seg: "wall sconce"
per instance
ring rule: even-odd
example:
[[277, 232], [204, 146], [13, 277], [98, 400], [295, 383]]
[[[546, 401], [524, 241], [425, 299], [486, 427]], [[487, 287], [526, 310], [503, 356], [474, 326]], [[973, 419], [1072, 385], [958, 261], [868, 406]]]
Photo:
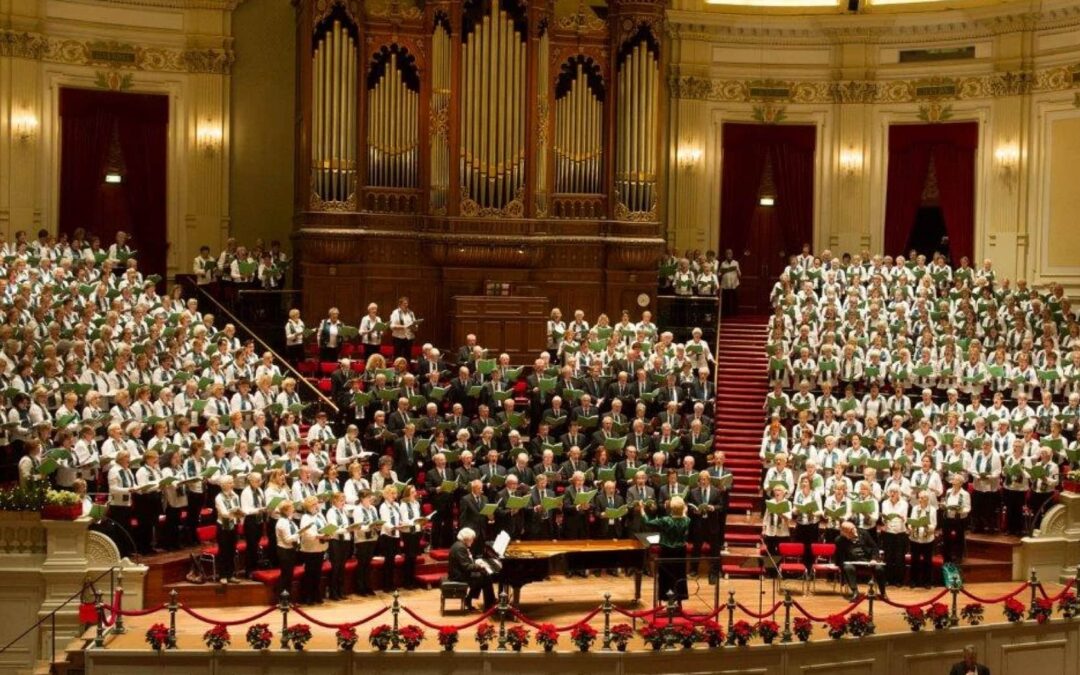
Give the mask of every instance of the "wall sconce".
[[676, 161], [679, 168], [685, 170], [689, 170], [696, 166], [702, 159], [703, 153], [701, 148], [694, 146], [682, 146], [678, 148], [676, 155]]
[[13, 113], [11, 120], [12, 137], [19, 143], [29, 143], [36, 134], [39, 124], [37, 116], [30, 112], [24, 111]]
[[842, 149], [839, 156], [839, 165], [841, 173], [847, 177], [852, 177], [861, 172], [863, 164], [863, 154], [861, 150], [853, 147]]
[[1014, 143], [1006, 143], [997, 147], [994, 152], [994, 158], [997, 165], [1000, 178], [1011, 191], [1015, 185], [1018, 177], [1018, 170], [1020, 158], [1020, 151], [1018, 145]]
[[208, 120], [199, 124], [196, 131], [196, 143], [198, 148], [207, 155], [212, 155], [216, 153], [222, 145], [223, 133], [221, 125]]

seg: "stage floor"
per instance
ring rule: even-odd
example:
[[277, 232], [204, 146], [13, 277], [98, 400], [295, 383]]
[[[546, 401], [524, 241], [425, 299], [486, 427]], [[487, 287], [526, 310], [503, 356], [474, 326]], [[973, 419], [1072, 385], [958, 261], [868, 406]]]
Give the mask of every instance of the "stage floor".
[[[558, 626], [572, 624], [602, 604], [604, 592], [610, 592], [613, 605], [632, 610], [633, 582], [631, 577], [603, 576], [584, 579], [557, 577], [523, 587], [520, 610], [532, 621], [552, 623]], [[335, 624], [358, 620], [392, 603], [391, 595], [379, 592], [375, 597], [357, 597], [303, 609], [320, 621]], [[400, 602], [432, 624], [458, 626], [479, 616], [450, 612], [445, 616], [439, 616], [439, 590], [401, 590]], [[819, 618], [846, 608], [848, 604], [828, 580], [818, 581], [816, 594], [803, 596], [801, 582], [787, 581], [784, 586], [792, 591], [793, 599]], [[127, 633], [109, 638], [108, 649], [144, 649], [144, 632], [153, 623], [168, 623], [168, 613], [163, 611], [150, 616], [125, 619]], [[719, 586], [720, 603], [726, 603], [729, 591], [735, 591], [735, 600], [754, 612], [758, 611], [759, 585], [757, 580], [722, 580]], [[209, 626], [180, 611], [177, 618], [178, 649], [205, 649], [201, 636]], [[714, 589], [704, 577], [690, 581], [690, 601], [684, 604], [687, 611], [708, 613], [714, 610]], [[909, 631], [900, 610], [877, 601], [875, 605], [875, 621], [879, 633]], [[1014, 591], [1023, 582], [968, 583], [966, 589], [980, 598], [995, 598]], [[265, 607], [193, 608], [209, 618], [230, 621], [253, 615]], [[908, 604], [930, 599], [942, 589], [891, 588], [888, 597], [894, 602]], [[336, 649], [333, 630], [313, 626], [314, 637], [308, 645], [310, 649]], [[373, 626], [390, 622], [390, 614], [386, 613], [378, 619], [358, 627], [359, 649], [368, 649], [367, 636]], [[249, 649], [244, 638], [246, 625], [230, 627], [233, 649]], [[984, 623], [1004, 623], [1001, 604], [986, 606]], [[259, 621], [269, 623], [276, 645], [281, 625], [281, 613], [274, 612]], [[470, 628], [461, 632], [458, 649], [475, 650], [474, 629]], [[425, 629], [426, 638], [421, 650], [439, 650], [435, 630]], [[773, 604], [771, 584], [766, 581], [763, 605], [767, 611]], [[829, 639], [821, 622], [815, 622], [813, 640]], [[1027, 606], [1030, 600], [1030, 591], [1025, 588], [1016, 598]], [[1054, 596], [1062, 587], [1056, 583], [1047, 583], [1044, 589]], [[646, 577], [642, 589], [647, 598], [652, 591], [652, 580]], [[305, 623], [305, 619], [292, 612], [288, 623]], [[590, 623], [599, 629], [603, 626], [603, 615], [599, 614]], [[568, 633], [560, 637], [560, 649], [569, 647]], [[645, 648], [639, 637], [629, 644], [635, 650]], [[400, 623], [406, 625], [415, 622], [402, 611]], [[737, 610], [736, 617], [754, 623], [754, 619]], [[613, 613], [612, 624], [630, 621]], [[781, 607], [774, 619], [783, 626], [783, 611]], [[960, 608], [971, 601], [961, 594], [958, 603]], [[726, 628], [726, 609], [718, 621]], [[448, 608], [457, 607], [457, 601], [447, 601]], [[939, 601], [949, 603], [951, 596], [947, 595]], [[782, 601], [782, 594], [778, 593], [775, 601]], [[865, 601], [858, 609], [866, 611]], [[793, 608], [792, 618], [799, 615]]]

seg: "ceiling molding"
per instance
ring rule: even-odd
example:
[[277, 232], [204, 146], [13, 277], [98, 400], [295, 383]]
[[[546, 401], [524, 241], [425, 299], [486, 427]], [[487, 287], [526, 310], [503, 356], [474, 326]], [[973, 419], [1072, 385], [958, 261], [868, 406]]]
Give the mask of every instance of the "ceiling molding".
[[245, 0], [106, 0], [91, 0], [86, 4], [96, 4], [114, 6], [118, 5], [148, 8], [190, 10], [213, 10], [231, 12], [242, 4]]
[[[229, 74], [236, 55], [231, 49], [196, 48], [180, 49], [95, 40], [78, 40], [51, 37], [34, 32], [0, 29], [0, 56], [20, 58], [72, 65], [95, 66], [126, 72], [142, 71], [223, 74]], [[95, 55], [101, 47], [113, 52], [130, 52], [131, 58], [130, 63], [120, 63], [110, 60], [98, 60]]]

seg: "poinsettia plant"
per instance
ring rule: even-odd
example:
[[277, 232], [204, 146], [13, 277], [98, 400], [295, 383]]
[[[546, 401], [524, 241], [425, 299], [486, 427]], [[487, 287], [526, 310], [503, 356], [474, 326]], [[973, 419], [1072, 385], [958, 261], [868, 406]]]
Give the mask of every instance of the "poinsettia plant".
[[513, 651], [519, 652], [529, 644], [531, 633], [524, 625], [515, 625], [506, 631], [506, 638], [507, 642]]
[[273, 635], [267, 623], [257, 623], [248, 627], [245, 637], [247, 642], [252, 649], [257, 650], [264, 650], [269, 648], [272, 642]]
[[755, 631], [762, 639], [765, 644], [771, 644], [775, 639], [778, 636], [780, 628], [776, 621], [769, 620], [764, 620], [757, 623]]
[[1080, 604], [1075, 593], [1069, 592], [1064, 592], [1059, 602], [1058, 609], [1064, 619], [1073, 619], [1080, 614]]
[[809, 618], [803, 617], [796, 617], [793, 622], [793, 631], [797, 639], [801, 642], [807, 642], [812, 635], [813, 629], [813, 623]]
[[667, 632], [664, 627], [659, 626], [655, 624], [650, 623], [643, 626], [641, 630], [641, 635], [644, 642], [654, 651], [662, 649], [667, 643]]
[[744, 620], [740, 620], [732, 626], [729, 638], [739, 646], [746, 646], [754, 635], [754, 627]]
[[981, 603], [967, 603], [961, 610], [960, 616], [970, 625], [975, 626], [980, 625], [983, 621], [985, 612], [984, 607]]
[[699, 636], [699, 641], [707, 645], [711, 648], [716, 648], [722, 646], [725, 640], [725, 634], [720, 624], [713, 620], [708, 620], [698, 626]]
[[921, 607], [913, 607], [906, 608], [903, 616], [905, 621], [913, 632], [917, 632], [922, 630], [927, 620], [927, 616]]
[[1039, 598], [1036, 602], [1032, 610], [1032, 616], [1038, 624], [1045, 624], [1050, 620], [1054, 606], [1053, 601], [1049, 598]]
[[338, 648], [342, 651], [350, 652], [354, 650], [355, 646], [358, 641], [358, 636], [355, 626], [343, 625], [337, 628], [335, 632], [335, 638]]
[[489, 646], [496, 636], [496, 628], [489, 622], [482, 622], [477, 627], [475, 638], [480, 650], [484, 651], [488, 650]]
[[166, 625], [159, 623], [155, 623], [147, 631], [145, 635], [145, 640], [154, 650], [175, 649], [176, 645], [175, 637]]
[[935, 629], [940, 630], [948, 628], [951, 624], [949, 607], [945, 603], [936, 602], [930, 606], [928, 614], [930, 621], [934, 624]]
[[578, 648], [582, 652], [587, 652], [597, 638], [597, 630], [588, 624], [580, 624], [572, 629], [571, 634], [571, 640]]
[[290, 646], [297, 651], [302, 651], [307, 643], [312, 639], [312, 632], [309, 624], [293, 624], [285, 629], [283, 636], [286, 645]]
[[382, 624], [373, 628], [369, 634], [369, 641], [370, 645], [380, 651], [386, 651], [393, 643], [395, 639], [393, 630], [388, 624]]
[[697, 633], [693, 626], [685, 623], [677, 623], [668, 626], [672, 641], [676, 644], [680, 644], [684, 648], [688, 649], [693, 647], [697, 639]]
[[453, 626], [443, 626], [439, 628], [438, 637], [438, 641], [445, 651], [453, 651], [459, 640], [459, 632], [457, 628]]
[[628, 644], [633, 635], [633, 627], [625, 623], [612, 625], [610, 629], [611, 642], [615, 646], [616, 650], [621, 652], [625, 651]]
[[410, 624], [400, 628], [398, 634], [401, 641], [407, 651], [414, 651], [422, 642], [424, 638], [424, 632], [419, 626]]
[[835, 614], [827, 617], [825, 623], [829, 637], [837, 640], [843, 638], [848, 631], [848, 621], [843, 615]]
[[552, 652], [558, 642], [558, 632], [554, 625], [549, 623], [543, 623], [538, 627], [536, 635], [536, 642], [543, 647], [545, 652]]
[[1008, 598], [1003, 605], [1003, 612], [1008, 622], [1013, 623], [1019, 623], [1024, 620], [1026, 609], [1023, 604], [1014, 598]]
[[866, 612], [854, 612], [848, 616], [848, 632], [853, 636], [859, 638], [874, 634], [876, 627], [871, 617]]
[[219, 651], [225, 649], [230, 643], [230, 636], [227, 627], [221, 624], [216, 624], [205, 632], [203, 636], [204, 643], [211, 649], [215, 651]]

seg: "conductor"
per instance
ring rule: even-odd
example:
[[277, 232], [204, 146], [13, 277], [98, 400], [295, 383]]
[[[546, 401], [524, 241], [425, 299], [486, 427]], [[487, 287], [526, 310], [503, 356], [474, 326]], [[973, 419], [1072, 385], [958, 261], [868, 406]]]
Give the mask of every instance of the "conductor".
[[466, 600], [466, 607], [470, 612], [474, 609], [472, 604], [473, 600], [483, 594], [484, 611], [494, 606], [496, 601], [493, 584], [490, 572], [481, 561], [477, 561], [472, 554], [471, 548], [476, 539], [476, 532], [467, 527], [460, 530], [457, 536], [457, 541], [451, 546], [449, 554], [449, 565], [448, 580], [457, 582], [468, 583], [469, 587], [469, 593]]
[[686, 506], [682, 497], [676, 496], [670, 500], [668, 508], [669, 515], [658, 518], [650, 518], [646, 516], [644, 502], [638, 502], [638, 508], [646, 525], [655, 528], [659, 534], [658, 587], [660, 601], [666, 601], [671, 592], [681, 608], [681, 601], [688, 599], [687, 582], [685, 564], [686, 546], [690, 524], [690, 520], [685, 514]]
[[844, 521], [840, 527], [840, 535], [836, 538], [835, 563], [840, 569], [845, 583], [851, 591], [848, 600], [854, 602], [859, 595], [858, 591], [857, 568], [866, 567], [872, 570], [874, 580], [878, 584], [881, 599], [886, 597], [886, 583], [883, 563], [876, 562], [878, 550], [877, 543], [863, 530], [859, 530], [851, 521]]

